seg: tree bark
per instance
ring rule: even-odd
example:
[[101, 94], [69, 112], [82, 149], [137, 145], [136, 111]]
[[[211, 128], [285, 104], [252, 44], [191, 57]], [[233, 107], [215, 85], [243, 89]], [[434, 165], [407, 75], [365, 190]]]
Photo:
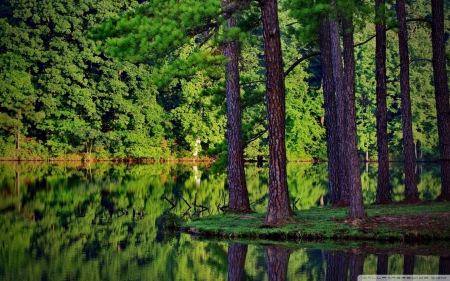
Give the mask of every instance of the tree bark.
[[406, 15], [405, 0], [396, 0], [396, 8], [399, 30], [398, 34], [400, 62], [400, 82], [401, 96], [402, 118], [402, 124], [404, 152], [405, 193], [405, 201], [410, 202], [414, 202], [419, 201], [418, 189], [414, 169], [415, 164], [414, 155], [414, 147], [412, 129], [412, 119], [410, 93], [409, 76], [409, 64], [408, 43], [407, 36]]
[[287, 272], [289, 260], [291, 252], [289, 249], [281, 246], [265, 246], [264, 249], [266, 257], [267, 264], [268, 280], [271, 281], [278, 281], [287, 280]]
[[347, 126], [346, 122], [345, 97], [345, 88], [343, 82], [343, 70], [341, 53], [339, 29], [338, 23], [334, 20], [330, 18], [330, 36], [334, 81], [336, 92], [336, 104], [338, 137], [339, 149], [339, 156], [340, 184], [339, 182], [340, 190], [340, 194], [338, 206], [348, 206], [350, 205], [347, 163], [348, 156], [346, 146], [347, 145], [345, 136], [347, 135], [346, 130]]
[[356, 114], [355, 95], [355, 66], [354, 55], [353, 22], [352, 18], [343, 19], [343, 34], [344, 56], [344, 65], [345, 67], [344, 76], [346, 87], [345, 94], [346, 115], [346, 119], [347, 135], [346, 133], [347, 164], [348, 178], [350, 197], [350, 207], [348, 217], [350, 219], [360, 219], [365, 217], [365, 212], [362, 192], [362, 188], [360, 170], [359, 166], [360, 162], [358, 157], [357, 142]]
[[248, 248], [248, 245], [246, 244], [231, 243], [228, 248], [228, 281], [239, 281], [244, 280], [244, 272], [246, 256]]
[[376, 27], [376, 52], [375, 56], [376, 62], [376, 115], [377, 141], [378, 163], [378, 178], [375, 204], [383, 204], [392, 203], [389, 185], [389, 158], [388, 143], [387, 120], [387, 100], [386, 71], [386, 36], [385, 13], [385, 0], [375, 0], [375, 8], [377, 16]]
[[327, 254], [326, 276], [325, 279], [326, 281], [343, 280], [347, 280], [348, 273], [349, 259], [343, 253], [339, 252], [329, 251]]
[[[239, 73], [238, 61], [239, 55], [239, 46], [237, 40], [231, 39], [226, 44], [224, 50], [224, 54], [227, 61], [225, 66], [226, 70], [226, 83], [227, 113], [227, 129], [228, 151], [228, 170], [229, 192], [229, 198], [228, 211], [235, 213], [252, 213], [250, 206], [244, 168], [242, 135], [241, 112], [240, 96]], [[227, 28], [232, 28], [236, 26], [236, 21], [233, 17], [233, 15], [225, 15], [227, 22]], [[224, 1], [221, 5], [226, 6], [228, 2]]]
[[450, 256], [440, 256], [439, 261], [439, 275], [450, 275]]
[[356, 281], [358, 280], [358, 276], [363, 274], [363, 272], [365, 256], [361, 254], [351, 254], [349, 258], [350, 276], [350, 281]]
[[377, 255], [377, 267], [376, 274], [379, 275], [387, 275], [388, 273], [388, 254], [381, 254]]
[[446, 66], [445, 45], [444, 22], [444, 0], [431, 0], [432, 10], [432, 39], [433, 61], [434, 78], [437, 118], [441, 166], [441, 181], [442, 185], [441, 189], [441, 193], [437, 200], [442, 201], [450, 201], [450, 111], [448, 81]]
[[263, 41], [265, 58], [266, 76], [266, 100], [268, 124], [269, 160], [269, 199], [266, 216], [264, 220], [264, 225], [269, 227], [286, 224], [289, 220], [291, 213], [287, 182], [286, 159], [285, 134], [285, 92], [283, 68], [282, 56], [277, 4], [277, 0], [261, 0], [260, 4], [263, 29]]
[[406, 255], [405, 253], [404, 258], [403, 275], [413, 275], [414, 273], [415, 259], [415, 255]]
[[340, 194], [339, 175], [340, 177], [339, 164], [339, 147], [337, 129], [335, 88], [333, 74], [333, 67], [332, 63], [329, 24], [327, 18], [321, 22], [320, 31], [321, 64], [323, 76], [322, 80], [324, 101], [325, 119], [325, 123], [327, 143], [328, 172], [330, 196], [330, 202], [333, 206], [339, 202]]

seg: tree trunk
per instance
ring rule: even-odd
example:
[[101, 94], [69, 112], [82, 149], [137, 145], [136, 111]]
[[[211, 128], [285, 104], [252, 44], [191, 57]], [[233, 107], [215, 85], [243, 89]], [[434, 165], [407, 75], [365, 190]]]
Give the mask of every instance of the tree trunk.
[[403, 274], [404, 275], [412, 275], [414, 274], [415, 256], [416, 255], [406, 255], [405, 253], [404, 257]]
[[348, 206], [350, 205], [347, 162], [348, 158], [346, 146], [346, 128], [345, 93], [345, 88], [343, 82], [343, 70], [341, 53], [339, 29], [338, 23], [334, 20], [330, 18], [330, 33], [332, 60], [335, 87], [336, 91], [336, 104], [338, 137], [339, 149], [339, 156], [340, 184], [339, 182], [340, 190], [340, 194], [339, 201], [337, 205], [342, 206]]
[[230, 243], [228, 250], [228, 281], [239, 281], [244, 280], [244, 272], [246, 256], [248, 248], [248, 245], [246, 244]]
[[329, 251], [327, 254], [326, 276], [325, 279], [326, 281], [343, 280], [347, 280], [348, 272], [349, 261], [348, 259], [343, 253], [339, 252]]
[[377, 258], [377, 267], [376, 274], [379, 275], [387, 275], [388, 273], [388, 254], [379, 254]]
[[346, 144], [348, 160], [347, 163], [348, 178], [350, 197], [350, 207], [348, 217], [350, 219], [360, 219], [365, 217], [365, 213], [362, 192], [362, 188], [360, 170], [359, 166], [360, 162], [358, 157], [357, 142], [356, 114], [355, 95], [355, 70], [354, 51], [353, 28], [353, 22], [352, 18], [343, 19], [343, 34], [344, 56], [345, 73], [344, 77], [346, 86], [345, 94], [346, 94], [345, 102], [347, 114], [346, 115], [347, 132], [346, 137]]
[[349, 258], [350, 276], [350, 281], [356, 281], [358, 280], [358, 276], [363, 274], [363, 272], [365, 256], [360, 254], [351, 254]]
[[327, 142], [328, 170], [330, 197], [330, 202], [333, 206], [338, 203], [340, 197], [339, 172], [339, 147], [337, 131], [335, 87], [333, 77], [333, 69], [331, 53], [331, 44], [330, 39], [329, 24], [327, 20], [322, 20], [320, 28], [320, 38], [321, 60], [321, 64], [323, 76], [322, 80], [323, 86], [325, 117], [325, 123]]
[[450, 256], [440, 256], [439, 261], [439, 275], [450, 275]]
[[418, 190], [414, 170], [414, 147], [412, 129], [412, 119], [410, 95], [409, 76], [409, 61], [406, 20], [405, 0], [396, 0], [396, 8], [399, 32], [398, 31], [399, 44], [400, 66], [400, 80], [401, 96], [402, 118], [402, 124], [404, 153], [405, 193], [405, 201], [410, 202], [414, 202], [419, 201]]
[[378, 163], [378, 178], [375, 204], [383, 204], [392, 203], [389, 185], [389, 158], [388, 143], [387, 120], [387, 100], [386, 71], [386, 36], [385, 13], [385, 0], [375, 0], [376, 20], [376, 52], [375, 56], [376, 62], [376, 117], [377, 139]]
[[271, 281], [276, 281], [287, 280], [287, 272], [289, 260], [291, 252], [289, 249], [282, 246], [265, 246], [264, 249], [266, 257], [267, 264], [268, 280]]
[[287, 223], [291, 215], [287, 182], [286, 159], [285, 134], [285, 92], [283, 67], [277, 5], [277, 0], [260, 0], [261, 17], [263, 28], [263, 35], [266, 71], [266, 100], [268, 124], [269, 160], [269, 199], [267, 211], [264, 221], [264, 225], [271, 227]]
[[437, 200], [445, 201], [443, 200], [450, 201], [450, 115], [449, 94], [446, 65], [445, 46], [444, 21], [444, 0], [432, 0], [432, 38], [433, 60], [434, 80], [437, 118], [441, 165], [441, 180], [442, 184], [441, 193]]
[[[239, 46], [237, 41], [231, 39], [226, 44], [224, 50], [224, 54], [227, 61], [225, 66], [226, 70], [226, 87], [227, 109], [227, 130], [228, 152], [228, 170], [229, 192], [229, 198], [228, 211], [235, 213], [252, 213], [250, 206], [245, 175], [243, 154], [241, 114], [240, 96], [239, 73], [238, 61], [239, 55]], [[232, 28], [236, 26], [236, 21], [232, 15], [224, 15], [227, 19], [227, 28]], [[225, 6], [228, 4], [224, 1], [221, 5]]]

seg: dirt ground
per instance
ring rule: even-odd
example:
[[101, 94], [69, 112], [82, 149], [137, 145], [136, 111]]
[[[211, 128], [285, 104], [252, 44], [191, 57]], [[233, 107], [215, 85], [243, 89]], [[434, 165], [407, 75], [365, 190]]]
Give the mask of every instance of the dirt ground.
[[421, 213], [419, 214], [389, 215], [378, 216], [380, 217], [374, 216], [370, 217], [364, 221], [364, 223], [360, 224], [358, 228], [365, 230], [372, 230], [382, 226], [390, 228], [398, 228], [413, 231], [415, 230], [420, 231], [427, 231], [438, 234], [445, 233], [450, 231], [450, 213]]

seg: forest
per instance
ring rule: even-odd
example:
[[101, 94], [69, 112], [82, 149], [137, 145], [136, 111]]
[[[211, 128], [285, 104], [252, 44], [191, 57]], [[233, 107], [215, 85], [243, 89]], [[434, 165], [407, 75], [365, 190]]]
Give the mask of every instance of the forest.
[[[239, 44], [238, 56], [242, 143], [244, 159], [268, 158], [269, 153], [265, 89], [265, 59], [260, 7], [256, 1], [233, 8], [237, 19], [234, 27], [227, 28], [226, 13], [221, 13], [221, 1], [125, 1], [62, 0], [46, 1], [1, 0], [0, 5], [0, 84], [0, 159], [61, 160], [73, 159], [88, 160], [121, 159], [173, 159], [192, 158], [227, 159], [227, 136], [226, 55], [223, 51], [228, 38], [236, 39]], [[330, 14], [330, 6], [319, 1], [285, 0], [277, 3], [284, 70], [286, 150], [287, 160], [327, 160], [326, 107], [324, 92], [326, 87], [318, 29], [324, 14]], [[415, 160], [433, 160], [440, 159], [432, 58], [431, 1], [416, 0], [406, 2], [407, 44], [409, 55], [409, 79], [414, 156]], [[357, 133], [357, 152], [360, 159], [376, 160], [378, 155], [376, 111], [377, 101], [375, 25], [380, 22], [373, 1], [342, 2], [340, 14], [351, 13], [353, 18], [355, 77], [354, 85]], [[390, 160], [404, 160], [400, 79], [401, 68], [396, 10], [396, 3], [387, 2], [383, 6], [383, 22], [386, 33], [387, 134]], [[448, 38], [449, 1], [445, 1], [445, 33]], [[446, 62], [449, 63], [449, 47], [446, 43]]]

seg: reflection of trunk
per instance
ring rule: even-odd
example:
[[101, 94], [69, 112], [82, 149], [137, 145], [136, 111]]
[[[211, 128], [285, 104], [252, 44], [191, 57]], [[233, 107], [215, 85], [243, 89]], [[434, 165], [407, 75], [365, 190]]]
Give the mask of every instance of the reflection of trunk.
[[349, 261], [345, 254], [338, 252], [333, 252], [331, 251], [327, 253], [326, 279], [327, 281], [338, 280], [347, 280], [347, 275], [349, 263]]
[[409, 61], [406, 18], [405, 0], [396, 0], [396, 7], [399, 31], [398, 34], [399, 52], [400, 58], [400, 78], [402, 117], [402, 121], [404, 160], [405, 186], [405, 200], [411, 201], [415, 201], [419, 200], [417, 185], [414, 172], [414, 149], [412, 129], [412, 120], [409, 78]]
[[351, 254], [349, 258], [350, 276], [350, 281], [354, 281], [358, 280], [358, 276], [363, 274], [363, 271], [365, 256], [360, 254]]
[[267, 264], [268, 278], [269, 281], [279, 281], [287, 279], [287, 272], [289, 259], [291, 253], [289, 249], [281, 246], [265, 246], [264, 249], [266, 257]]
[[19, 196], [20, 192], [20, 171], [17, 171], [16, 174], [16, 187], [17, 193]]
[[239, 281], [244, 279], [244, 270], [246, 257], [248, 246], [247, 244], [230, 243], [228, 250], [228, 281]]
[[450, 256], [441, 256], [439, 260], [439, 274], [442, 275], [450, 275]]
[[406, 255], [405, 253], [404, 257], [404, 261], [403, 274], [406, 275], [413, 275], [414, 273], [415, 255]]
[[339, 202], [340, 192], [339, 180], [340, 174], [338, 161], [340, 160], [339, 153], [339, 148], [337, 126], [335, 90], [331, 52], [331, 47], [329, 27], [328, 21], [326, 19], [321, 22], [320, 31], [321, 67], [322, 65], [323, 81], [323, 93], [324, 99], [325, 121], [327, 144], [328, 168], [330, 199], [331, 204], [334, 205]]
[[386, 254], [380, 254], [376, 256], [378, 256], [377, 263], [377, 269], [376, 274], [379, 275], [387, 275], [388, 271], [388, 255]]

